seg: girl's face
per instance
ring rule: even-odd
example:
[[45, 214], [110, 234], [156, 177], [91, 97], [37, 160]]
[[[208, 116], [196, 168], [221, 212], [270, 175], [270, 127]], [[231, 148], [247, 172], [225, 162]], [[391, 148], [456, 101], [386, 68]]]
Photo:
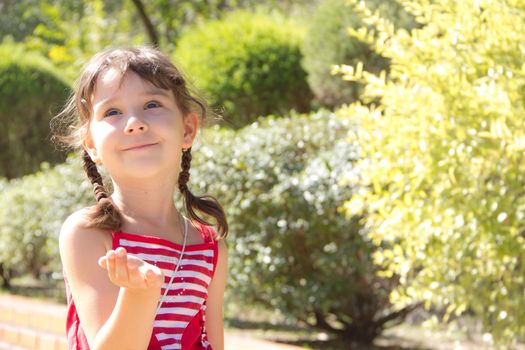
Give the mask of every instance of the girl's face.
[[136, 73], [129, 71], [122, 76], [120, 72], [110, 68], [99, 76], [92, 97], [92, 113], [88, 131], [83, 145], [95, 162], [103, 164], [114, 179], [146, 178], [160, 175], [164, 178], [173, 176], [175, 181], [180, 169], [181, 148], [191, 147], [198, 127], [198, 119], [195, 113], [191, 113], [184, 117], [177, 105], [172, 91], [159, 88], [141, 78]]

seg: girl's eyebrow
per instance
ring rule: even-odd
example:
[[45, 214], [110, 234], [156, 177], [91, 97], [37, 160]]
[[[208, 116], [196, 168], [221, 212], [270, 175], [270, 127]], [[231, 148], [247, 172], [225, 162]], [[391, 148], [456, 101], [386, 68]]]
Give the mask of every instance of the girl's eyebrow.
[[116, 97], [110, 97], [112, 98], [107, 98], [93, 104], [93, 108], [103, 109], [105, 107], [114, 103], [114, 101], [118, 100], [118, 98]]
[[140, 95], [158, 95], [166, 97], [170, 97], [170, 95], [169, 90], [157, 88], [152, 88], [154, 89], [149, 89]]
[[[160, 96], [168, 98], [170, 97], [169, 90], [162, 89], [158, 88], [152, 88], [154, 89], [149, 89], [139, 95], [144, 96]], [[96, 107], [101, 109], [108, 105], [112, 104], [120, 99], [119, 97], [109, 97], [111, 98], [104, 99], [99, 102], [96, 102], [95, 105]]]

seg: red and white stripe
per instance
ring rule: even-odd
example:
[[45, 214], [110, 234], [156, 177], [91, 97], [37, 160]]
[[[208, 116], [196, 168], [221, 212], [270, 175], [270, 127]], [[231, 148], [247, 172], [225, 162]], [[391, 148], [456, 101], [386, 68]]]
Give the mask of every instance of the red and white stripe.
[[[153, 332], [160, 344], [162, 349], [181, 349], [181, 343], [182, 335], [189, 323], [197, 314], [200, 310], [204, 310], [209, 285], [213, 276], [215, 253], [212, 242], [186, 246], [179, 269], [159, 311], [154, 322]], [[161, 292], [162, 296], [180, 257], [182, 246], [157, 237], [123, 233], [119, 232], [114, 243], [115, 247], [120, 246], [125, 247], [127, 252], [161, 268], [164, 274], [165, 280]], [[203, 348], [208, 348], [209, 344], [204, 337], [202, 341]]]

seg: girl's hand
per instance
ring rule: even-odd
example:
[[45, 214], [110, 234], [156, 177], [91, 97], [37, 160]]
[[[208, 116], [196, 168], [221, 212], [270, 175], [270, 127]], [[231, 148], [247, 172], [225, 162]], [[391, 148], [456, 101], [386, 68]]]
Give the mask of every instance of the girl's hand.
[[112, 283], [120, 287], [132, 289], [149, 289], [155, 288], [160, 289], [164, 281], [164, 275], [161, 269], [156, 266], [150, 264], [139, 258], [127, 254], [126, 249], [122, 247], [118, 247], [117, 249], [108, 251], [105, 256], [100, 257], [98, 261], [99, 266], [107, 270], [108, 276]]

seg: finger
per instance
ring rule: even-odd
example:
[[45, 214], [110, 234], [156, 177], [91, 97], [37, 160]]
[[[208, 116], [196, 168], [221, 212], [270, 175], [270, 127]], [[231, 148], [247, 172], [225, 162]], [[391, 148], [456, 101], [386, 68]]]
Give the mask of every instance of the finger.
[[143, 287], [147, 286], [143, 276], [139, 270], [138, 266], [138, 262], [135, 260], [129, 259], [129, 255], [127, 263], [129, 280], [130, 284], [131, 284], [138, 287]]
[[148, 287], [157, 286], [155, 287], [161, 286], [164, 282], [164, 275], [161, 269], [156, 266], [150, 265], [145, 265], [140, 267], [141, 270], [144, 277], [144, 279]]
[[126, 251], [123, 247], [118, 247], [115, 251], [116, 258], [115, 273], [117, 280], [122, 282], [127, 283], [129, 279], [127, 263], [127, 256]]
[[127, 253], [126, 249], [123, 247], [120, 246], [116, 248], [115, 251], [117, 254], [120, 253]]
[[103, 256], [98, 259], [98, 265], [102, 268], [106, 269], [107, 267], [107, 265], [106, 260], [107, 260], [106, 256]]
[[133, 268], [137, 268], [143, 264], [144, 264], [144, 262], [130, 254], [127, 254], [127, 264], [129, 269]]
[[149, 287], [155, 285], [155, 278], [156, 278], [155, 274], [151, 269], [147, 269], [144, 274], [143, 277], [145, 283], [147, 287]]
[[106, 268], [108, 272], [108, 275], [111, 281], [114, 282], [116, 281], [115, 270], [115, 251], [113, 250], [109, 250], [106, 254]]

